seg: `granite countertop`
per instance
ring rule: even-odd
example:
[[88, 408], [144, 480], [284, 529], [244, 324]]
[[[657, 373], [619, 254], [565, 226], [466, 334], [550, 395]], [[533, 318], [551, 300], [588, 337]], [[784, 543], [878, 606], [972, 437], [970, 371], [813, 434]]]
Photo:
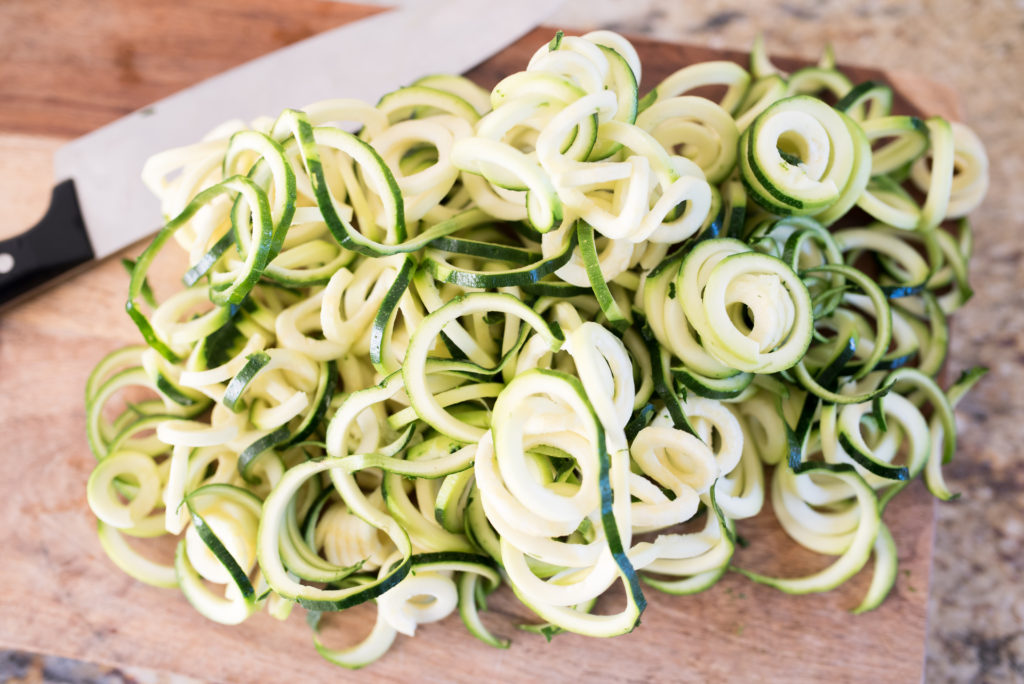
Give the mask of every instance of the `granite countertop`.
[[[949, 84], [961, 95], [967, 121], [986, 143], [990, 158], [991, 185], [987, 202], [972, 215], [977, 242], [970, 278], [976, 295], [953, 319], [951, 362], [953, 372], [975, 365], [987, 365], [992, 373], [958, 406], [959, 452], [945, 473], [952, 488], [963, 495], [958, 501], [939, 505], [930, 602], [926, 682], [985, 682], [1024, 681], [1024, 584], [1019, 581], [1024, 565], [1024, 458], [1024, 308], [1024, 124], [1024, 91], [1016, 71], [1024, 61], [1024, 1], [1004, 0], [970, 3], [953, 0], [868, 0], [858, 3], [806, 0], [746, 3], [735, 0], [707, 0], [697, 3], [662, 0], [569, 0], [548, 23], [578, 29], [603, 27], [634, 35], [746, 50], [759, 32], [765, 35], [770, 52], [815, 59], [826, 41], [833, 43], [840, 61], [868, 66], [905, 68]], [[55, 658], [0, 651], [0, 680], [12, 682], [51, 682], [192, 681], [153, 672], [112, 670]]]

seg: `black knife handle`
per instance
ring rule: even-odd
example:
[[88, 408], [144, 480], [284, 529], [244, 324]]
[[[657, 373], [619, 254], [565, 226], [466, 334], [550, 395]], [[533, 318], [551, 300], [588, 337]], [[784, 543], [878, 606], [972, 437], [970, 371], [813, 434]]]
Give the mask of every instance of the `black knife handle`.
[[43, 285], [53, 281], [70, 272], [74, 268], [92, 259], [94, 254], [88, 238], [72, 180], [65, 180], [54, 187], [49, 208], [37, 225], [22, 234], [0, 242], [0, 309]]

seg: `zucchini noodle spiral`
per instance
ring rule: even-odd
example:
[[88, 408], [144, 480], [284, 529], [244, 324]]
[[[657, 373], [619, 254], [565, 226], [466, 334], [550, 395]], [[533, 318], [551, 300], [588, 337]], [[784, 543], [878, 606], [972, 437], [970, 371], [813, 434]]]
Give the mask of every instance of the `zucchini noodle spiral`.
[[[337, 98], [248, 123], [227, 122], [196, 144], [152, 157], [142, 176], [161, 202], [166, 224], [130, 268], [128, 311], [146, 343], [113, 352], [98, 364], [86, 386], [87, 442], [98, 460], [85, 489], [103, 547], [115, 564], [140, 582], [179, 589], [198, 612], [214, 621], [236, 625], [262, 609], [283, 620], [296, 604], [308, 610], [316, 651], [334, 664], [357, 669], [381, 657], [399, 638], [457, 611], [470, 633], [495, 648], [510, 645], [481, 620], [486, 596], [504, 584], [543, 621], [528, 630], [607, 637], [631, 632], [647, 605], [644, 588], [682, 595], [706, 590], [731, 569], [790, 594], [834, 589], [874, 559], [874, 580], [856, 612], [877, 608], [896, 581], [897, 552], [883, 515], [888, 502], [917, 476], [940, 499], [953, 498], [941, 471], [957, 450], [953, 406], [985, 372], [974, 368], [945, 390], [935, 381], [948, 353], [948, 316], [971, 297], [966, 271], [973, 244], [967, 214], [984, 198], [988, 170], [983, 144], [964, 124], [892, 112], [892, 91], [883, 83], [852, 84], [827, 55], [819, 65], [785, 75], [756, 43], [748, 69], [728, 61], [685, 66], [641, 98], [641, 61], [629, 41], [606, 30], [579, 36], [558, 35], [489, 92], [460, 76], [430, 75], [371, 104]], [[765, 576], [734, 558], [738, 527], [768, 504], [794, 542], [835, 561], [803, 578]], [[318, 631], [321, 618], [366, 602], [377, 604], [374, 626], [341, 646], [327, 645]], [[158, 301], [146, 275], [172, 238], [188, 257], [182, 288]], [[133, 537], [174, 537], [174, 558], [160, 563], [133, 545]], [[602, 598], [621, 585], [619, 604], [607, 609]], [[699, 95], [709, 86], [725, 87], [717, 101]]]

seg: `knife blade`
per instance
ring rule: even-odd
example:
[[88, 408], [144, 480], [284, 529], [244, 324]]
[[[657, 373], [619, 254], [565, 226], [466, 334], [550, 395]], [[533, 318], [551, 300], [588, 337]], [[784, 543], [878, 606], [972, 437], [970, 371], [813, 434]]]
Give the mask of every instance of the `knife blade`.
[[208, 79], [72, 141], [57, 150], [54, 161], [55, 184], [48, 211], [34, 228], [0, 243], [0, 309], [156, 231], [161, 220], [159, 205], [143, 184], [140, 175], [145, 159], [160, 151], [192, 143], [221, 122], [239, 118], [247, 120], [335, 97], [353, 97], [373, 102], [386, 93], [430, 73], [462, 73], [528, 32], [561, 4], [562, 0], [518, 0], [506, 4], [471, 0], [414, 3], [321, 33]]

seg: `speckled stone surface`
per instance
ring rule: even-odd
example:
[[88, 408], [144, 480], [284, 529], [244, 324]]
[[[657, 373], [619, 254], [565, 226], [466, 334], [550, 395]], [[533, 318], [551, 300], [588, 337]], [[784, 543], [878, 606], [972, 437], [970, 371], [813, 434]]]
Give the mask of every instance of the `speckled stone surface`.
[[[548, 23], [569, 28], [608, 28], [631, 34], [725, 48], [747, 49], [756, 34], [763, 33], [775, 53], [814, 58], [827, 41], [833, 44], [841, 61], [869, 66], [906, 68], [950, 84], [961, 94], [967, 121], [987, 144], [991, 162], [991, 186], [988, 200], [973, 216], [977, 240], [970, 273], [976, 295], [954, 319], [950, 362], [953, 372], [974, 365], [986, 365], [993, 371], [957, 408], [961, 445], [955, 462], [947, 467], [947, 480], [962, 499], [937, 507], [938, 524], [931, 591], [925, 682], [1024, 682], [1024, 532], [1024, 282], [1024, 88], [1018, 71], [1024, 63], [1024, 1], [988, 0], [984, 2], [873, 0], [854, 2], [797, 0], [768, 2], [647, 0], [569, 0]], [[150, 672], [111, 670], [60, 659], [0, 651], [0, 682], [190, 682], [194, 680]]]

